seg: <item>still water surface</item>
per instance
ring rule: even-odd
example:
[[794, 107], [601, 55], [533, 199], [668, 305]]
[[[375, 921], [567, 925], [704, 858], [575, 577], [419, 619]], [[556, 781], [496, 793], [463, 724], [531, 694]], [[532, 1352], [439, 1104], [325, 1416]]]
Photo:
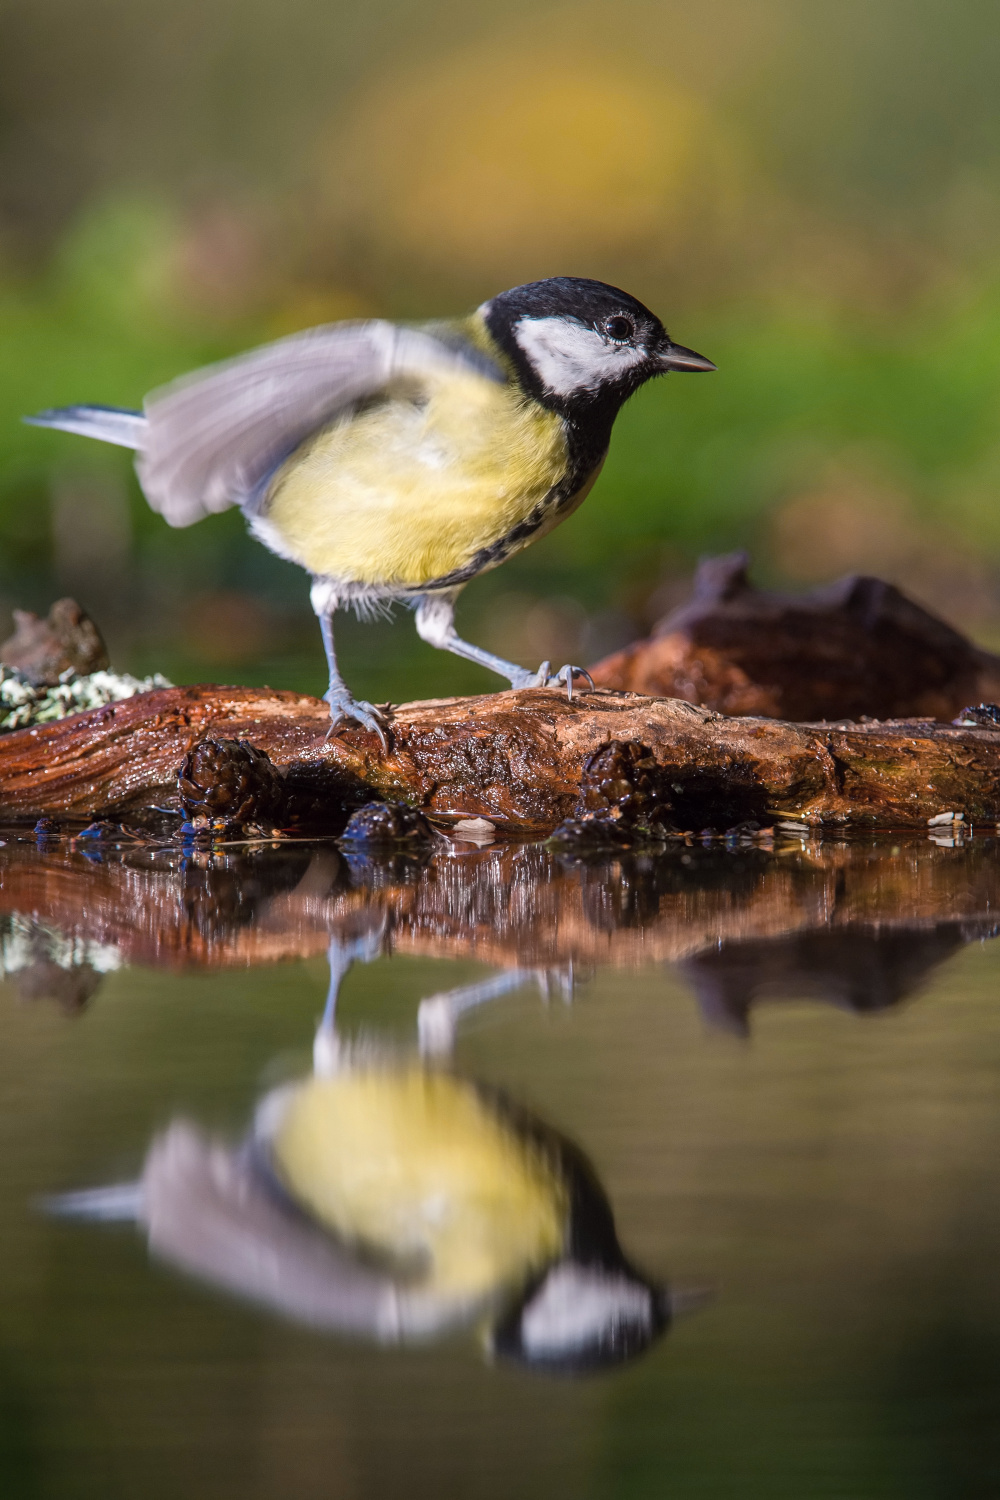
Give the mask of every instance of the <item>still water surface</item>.
[[97, 850], [8, 833], [0, 861], [0, 1495], [14, 1497], [381, 1497], [995, 1496], [1000, 1488], [1000, 847], [992, 837], [685, 849], [654, 859], [565, 860], [538, 846], [440, 844], [427, 858], [346, 856], [334, 843], [236, 847], [208, 854], [138, 845]]

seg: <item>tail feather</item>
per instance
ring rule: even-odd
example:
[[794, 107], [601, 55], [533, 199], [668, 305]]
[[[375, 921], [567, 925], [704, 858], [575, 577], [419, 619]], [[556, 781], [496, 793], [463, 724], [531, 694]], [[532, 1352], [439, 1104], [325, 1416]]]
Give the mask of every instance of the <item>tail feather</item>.
[[141, 449], [147, 428], [147, 419], [142, 412], [97, 405], [76, 405], [63, 408], [50, 409], [22, 419], [29, 425], [52, 428], [93, 438], [132, 449]]
[[143, 1191], [141, 1182], [134, 1181], [49, 1196], [41, 1200], [39, 1206], [52, 1217], [108, 1222], [139, 1222], [143, 1213]]

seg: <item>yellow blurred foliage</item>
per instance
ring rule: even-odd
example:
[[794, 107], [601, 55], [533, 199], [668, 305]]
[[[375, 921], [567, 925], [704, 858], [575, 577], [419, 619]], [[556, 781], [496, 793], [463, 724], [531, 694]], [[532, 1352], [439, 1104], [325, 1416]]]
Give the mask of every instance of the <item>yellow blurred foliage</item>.
[[582, 264], [624, 264], [637, 257], [656, 262], [692, 247], [698, 239], [729, 239], [743, 210], [752, 173], [742, 151], [706, 106], [662, 76], [600, 56], [532, 50], [521, 48], [461, 51], [430, 73], [426, 68], [378, 84], [360, 97], [345, 123], [322, 148], [322, 190], [334, 219], [363, 241], [441, 268], [508, 281], [518, 276], [580, 270]]
[[339, 321], [372, 317], [378, 309], [355, 291], [337, 285], [318, 287], [307, 286], [294, 286], [286, 291], [266, 322], [266, 337], [276, 339], [312, 327]]

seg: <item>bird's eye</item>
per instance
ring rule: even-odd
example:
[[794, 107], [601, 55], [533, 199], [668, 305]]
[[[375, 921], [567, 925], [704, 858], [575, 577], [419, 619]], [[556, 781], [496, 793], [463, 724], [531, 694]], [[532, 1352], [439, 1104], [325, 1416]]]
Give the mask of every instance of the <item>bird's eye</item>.
[[634, 336], [635, 328], [632, 319], [624, 315], [615, 315], [605, 321], [604, 330], [607, 336], [615, 342], [620, 343], [626, 342]]

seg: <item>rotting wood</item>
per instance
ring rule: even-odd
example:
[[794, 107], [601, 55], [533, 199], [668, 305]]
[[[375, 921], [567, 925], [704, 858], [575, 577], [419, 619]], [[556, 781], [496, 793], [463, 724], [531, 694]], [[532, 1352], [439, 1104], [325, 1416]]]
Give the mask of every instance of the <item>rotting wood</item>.
[[0, 644], [0, 663], [16, 670], [28, 681], [37, 686], [58, 684], [62, 675], [68, 671], [83, 675], [109, 668], [109, 660], [106, 646], [96, 625], [75, 600], [64, 597], [53, 604], [47, 617], [42, 619], [30, 611], [13, 610], [14, 634]]
[[1000, 732], [919, 721], [795, 725], [766, 718], [725, 717], [683, 702], [610, 691], [583, 692], [570, 703], [560, 690], [530, 690], [408, 704], [394, 710], [390, 753], [384, 754], [375, 735], [354, 726], [331, 735], [323, 701], [265, 689], [199, 687], [156, 690], [52, 724], [0, 736], [0, 819], [126, 817], [152, 805], [177, 807], [176, 771], [193, 744], [209, 735], [246, 739], [282, 768], [303, 826], [314, 826], [373, 796], [403, 800], [439, 817], [486, 817], [508, 829], [544, 833], [575, 810], [585, 762], [611, 740], [646, 747], [658, 766], [671, 820], [683, 829], [726, 828], [747, 820], [796, 819], [813, 826], [920, 827], [944, 813], [960, 813], [975, 823], [1000, 821]]
[[1000, 690], [1000, 658], [983, 650], [885, 580], [852, 574], [806, 594], [790, 595], [757, 590], [748, 579], [746, 554], [737, 553], [705, 559], [694, 576], [691, 599], [658, 621], [649, 638], [631, 644], [590, 668], [596, 684], [658, 696], [675, 696], [729, 714], [748, 714], [797, 721], [838, 718], [931, 716], [949, 722], [966, 704], [995, 700]]

